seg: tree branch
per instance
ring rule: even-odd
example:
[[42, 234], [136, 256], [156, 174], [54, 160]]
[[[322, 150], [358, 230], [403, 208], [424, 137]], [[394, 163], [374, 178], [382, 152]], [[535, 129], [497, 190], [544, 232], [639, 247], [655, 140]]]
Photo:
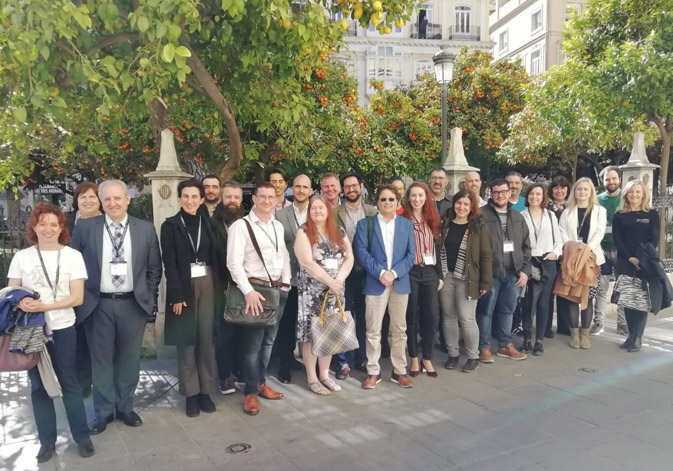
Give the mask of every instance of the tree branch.
[[186, 82], [189, 87], [201, 94], [205, 96], [207, 96], [207, 94], [204, 88], [199, 84], [197, 80], [196, 80], [190, 76], [186, 77]]
[[117, 43], [125, 41], [136, 41], [140, 39], [140, 35], [137, 33], [120, 33], [115, 35], [109, 36], [103, 38], [87, 52], [93, 52], [103, 49]]
[[62, 50], [74, 58], [74, 59], [79, 60], [79, 58], [76, 52], [70, 47], [65, 44], [59, 42], [55, 42], [54, 45], [58, 48]]

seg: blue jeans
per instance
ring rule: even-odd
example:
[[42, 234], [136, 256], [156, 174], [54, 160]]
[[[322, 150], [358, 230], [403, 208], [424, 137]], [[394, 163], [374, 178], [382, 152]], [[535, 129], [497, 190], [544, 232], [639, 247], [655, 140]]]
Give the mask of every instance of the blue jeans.
[[508, 272], [503, 278], [493, 278], [493, 285], [490, 291], [482, 297], [480, 301], [481, 309], [477, 309], [477, 321], [479, 328], [479, 348], [490, 348], [491, 326], [493, 316], [496, 315], [498, 322], [497, 339], [500, 348], [506, 347], [511, 341], [511, 333], [513, 313], [517, 303], [517, 299], [520, 289], [514, 285], [518, 280], [518, 276], [512, 272]]
[[[81, 390], [77, 376], [76, 345], [76, 327], [73, 326], [53, 331], [53, 342], [47, 343], [47, 348], [50, 355], [55, 373], [62, 389], [64, 406], [72, 435], [75, 441], [79, 443], [89, 438], [90, 434]], [[49, 397], [43, 386], [37, 366], [28, 372], [31, 383], [31, 393], [32, 405], [40, 443], [42, 445], [52, 445], [56, 443], [57, 435], [57, 427], [56, 416], [53, 399]]]
[[240, 327], [243, 339], [242, 367], [245, 382], [244, 395], [258, 394], [260, 385], [266, 383], [267, 371], [273, 346], [280, 322], [283, 315], [285, 305], [287, 300], [288, 292], [280, 290], [280, 301], [278, 309], [278, 318], [275, 326], [265, 327]]

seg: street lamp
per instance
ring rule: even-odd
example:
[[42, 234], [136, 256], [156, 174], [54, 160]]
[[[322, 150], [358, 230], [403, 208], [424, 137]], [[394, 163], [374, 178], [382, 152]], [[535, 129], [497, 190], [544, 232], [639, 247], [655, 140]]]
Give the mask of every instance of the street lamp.
[[442, 121], [441, 124], [441, 163], [445, 161], [447, 153], [447, 85], [452, 80], [454, 63], [456, 56], [445, 49], [442, 49], [433, 55], [433, 60], [436, 80], [441, 86]]

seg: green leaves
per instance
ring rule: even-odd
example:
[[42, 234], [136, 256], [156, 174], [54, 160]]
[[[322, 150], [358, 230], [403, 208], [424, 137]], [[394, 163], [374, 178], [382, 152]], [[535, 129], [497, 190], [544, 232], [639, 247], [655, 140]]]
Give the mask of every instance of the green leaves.
[[169, 63], [172, 62], [175, 54], [175, 47], [171, 44], [167, 44], [163, 47], [161, 56], [164, 61]]
[[27, 117], [27, 111], [25, 107], [21, 106], [19, 107], [13, 108], [12, 113], [16, 122], [16, 123], [21, 125], [25, 124]]

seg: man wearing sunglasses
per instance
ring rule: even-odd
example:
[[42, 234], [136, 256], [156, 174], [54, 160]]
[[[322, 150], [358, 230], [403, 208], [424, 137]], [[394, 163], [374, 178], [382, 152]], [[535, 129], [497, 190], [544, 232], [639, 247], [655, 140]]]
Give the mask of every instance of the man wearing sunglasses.
[[479, 300], [477, 307], [477, 318], [480, 334], [479, 346], [480, 352], [480, 361], [484, 363], [493, 363], [491, 352], [491, 324], [494, 313], [497, 317], [498, 328], [496, 334], [498, 342], [497, 356], [518, 360], [528, 358], [525, 354], [518, 352], [512, 342], [511, 332], [513, 315], [516, 306], [519, 289], [526, 285], [531, 268], [531, 249], [527, 225], [522, 215], [512, 208], [510, 188], [506, 179], [498, 178], [490, 183], [491, 197], [486, 205], [482, 209], [482, 216], [490, 237], [493, 256], [493, 288]]
[[364, 268], [366, 275], [363, 293], [366, 297], [366, 340], [367, 370], [368, 376], [362, 384], [363, 389], [373, 389], [381, 380], [379, 361], [381, 354], [381, 330], [383, 318], [387, 307], [390, 318], [390, 354], [393, 370], [391, 381], [405, 388], [413, 387], [413, 383], [406, 375], [406, 312], [410, 287], [409, 272], [415, 260], [415, 242], [413, 225], [410, 220], [396, 216], [395, 211], [399, 201], [399, 196], [392, 185], [383, 185], [377, 191], [376, 198], [379, 214], [375, 216], [369, 216], [359, 221], [356, 230], [354, 248], [357, 261]]

